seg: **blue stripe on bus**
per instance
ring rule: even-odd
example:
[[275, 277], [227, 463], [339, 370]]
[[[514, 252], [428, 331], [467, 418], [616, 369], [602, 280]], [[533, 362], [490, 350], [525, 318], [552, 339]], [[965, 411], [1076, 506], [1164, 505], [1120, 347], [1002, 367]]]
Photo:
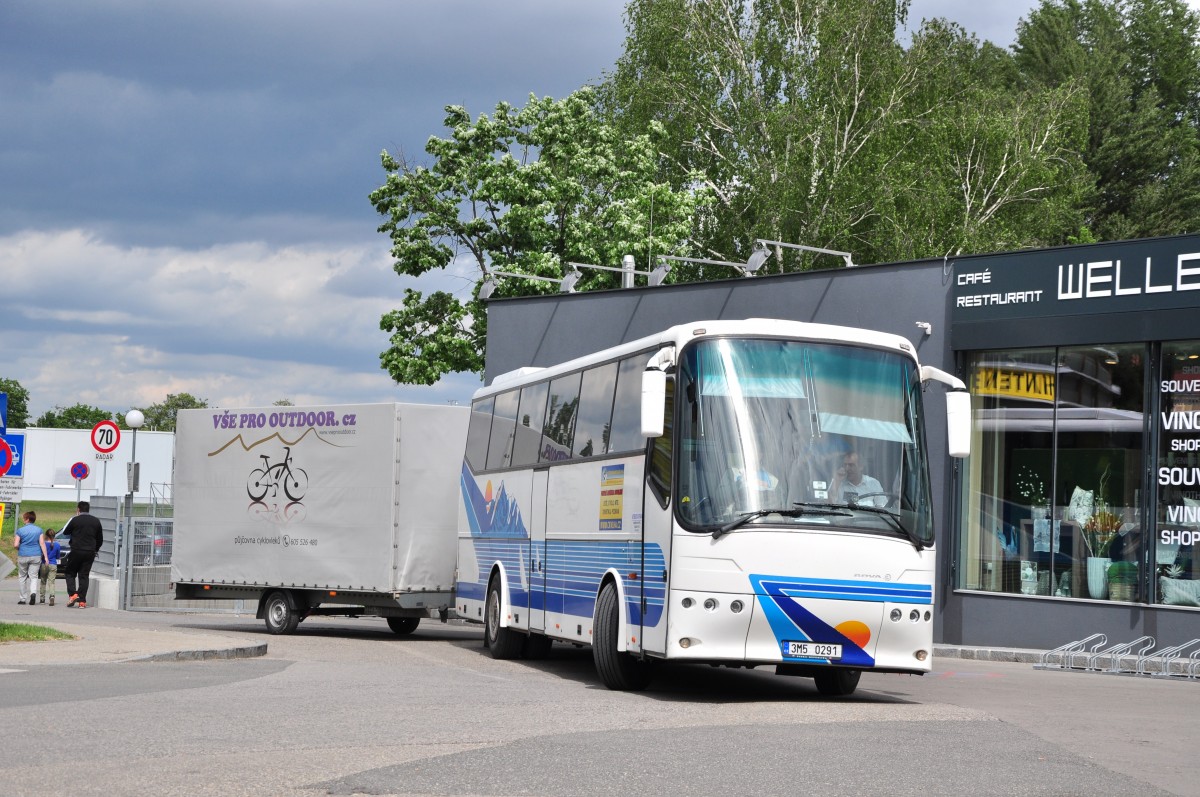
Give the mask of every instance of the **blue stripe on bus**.
[[[577, 541], [551, 540], [537, 543], [545, 570], [536, 574], [538, 585], [531, 584], [529, 568], [533, 544], [527, 540], [472, 538], [478, 570], [473, 580], [462, 580], [456, 586], [458, 594], [469, 599], [484, 600], [491, 564], [502, 562], [509, 578], [510, 599], [513, 605], [589, 619], [593, 617], [596, 598], [603, 575], [611, 568], [622, 574], [628, 614], [631, 623], [653, 626], [660, 622], [666, 597], [665, 585], [657, 575], [666, 569], [665, 558], [659, 545], [643, 545], [636, 541]], [[644, 573], [656, 573], [654, 582], [644, 583]], [[544, 575], [545, 593], [537, 589]], [[643, 597], [647, 605], [644, 619], [641, 608]]]
[[869, 581], [752, 575], [751, 582], [756, 594], [789, 597], [925, 604], [933, 604], [933, 591], [931, 585], [878, 581]]

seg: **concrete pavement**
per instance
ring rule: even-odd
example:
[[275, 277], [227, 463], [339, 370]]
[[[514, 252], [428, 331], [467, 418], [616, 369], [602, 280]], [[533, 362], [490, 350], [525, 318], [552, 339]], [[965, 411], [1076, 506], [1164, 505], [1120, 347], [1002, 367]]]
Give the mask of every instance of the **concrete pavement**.
[[73, 635], [73, 639], [30, 642], [12, 642], [0, 644], [0, 670], [39, 665], [66, 665], [113, 662], [191, 660], [264, 656], [268, 649], [266, 641], [223, 635], [171, 625], [171, 615], [161, 613], [149, 614], [125, 612], [91, 607], [80, 609], [66, 606], [66, 597], [56, 596], [56, 605], [19, 605], [17, 578], [0, 579], [0, 622], [27, 623], [51, 628]]

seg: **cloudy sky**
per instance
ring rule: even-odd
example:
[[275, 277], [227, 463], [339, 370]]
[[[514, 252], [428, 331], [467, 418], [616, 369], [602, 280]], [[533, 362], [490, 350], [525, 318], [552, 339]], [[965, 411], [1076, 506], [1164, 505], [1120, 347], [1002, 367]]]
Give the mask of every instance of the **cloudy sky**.
[[[4, 299], [0, 316], [0, 377], [15, 378], [31, 392], [31, 420], [50, 408], [82, 403], [117, 411], [162, 401], [170, 393], [188, 392], [221, 407], [265, 405], [286, 397], [299, 405], [380, 401], [465, 402], [479, 383], [473, 376], [453, 376], [432, 387], [398, 386], [379, 368], [378, 354], [388, 345], [378, 317], [399, 304], [405, 287], [431, 288], [396, 275], [367, 194], [381, 183], [380, 150], [420, 157], [427, 137], [442, 134], [442, 106], [457, 102], [476, 115], [504, 100], [523, 105], [530, 93], [560, 97], [610, 71], [623, 44], [623, 1], [415, 0], [199, 0], [187, 3], [128, 0], [5, 0], [0, 5], [0, 272]], [[915, 0], [910, 19], [947, 15], [981, 37], [1006, 46], [1032, 1]], [[439, 275], [439, 286], [469, 292], [471, 273]]]

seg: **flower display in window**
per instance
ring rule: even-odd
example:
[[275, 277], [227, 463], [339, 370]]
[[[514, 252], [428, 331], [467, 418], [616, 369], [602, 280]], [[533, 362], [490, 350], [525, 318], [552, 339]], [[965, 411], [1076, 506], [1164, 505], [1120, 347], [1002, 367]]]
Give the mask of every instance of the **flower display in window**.
[[1083, 526], [1083, 536], [1090, 556], [1097, 557], [1107, 557], [1112, 544], [1122, 525], [1122, 519], [1108, 508], [1107, 504], [1097, 501], [1096, 510]]
[[1015, 484], [1017, 494], [1029, 505], [1044, 505], [1048, 503], [1049, 492], [1046, 484], [1034, 470], [1027, 466], [1022, 466], [1018, 472]]

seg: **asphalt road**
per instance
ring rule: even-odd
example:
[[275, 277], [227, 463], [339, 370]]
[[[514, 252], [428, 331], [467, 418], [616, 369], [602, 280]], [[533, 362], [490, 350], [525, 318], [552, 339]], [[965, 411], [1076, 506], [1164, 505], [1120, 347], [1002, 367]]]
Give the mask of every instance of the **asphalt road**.
[[770, 672], [666, 665], [647, 693], [611, 693], [598, 682], [587, 651], [558, 645], [545, 662], [495, 661], [486, 656], [477, 628], [425, 622], [411, 638], [396, 638], [381, 621], [319, 618], [305, 622], [293, 637], [267, 637], [258, 621], [245, 617], [89, 612], [87, 622], [153, 629], [199, 630], [269, 643], [262, 658], [206, 661], [33, 666], [0, 675], [0, 717], [6, 738], [0, 777], [5, 795], [303, 795], [340, 794], [456, 795], [616, 795], [668, 793], [690, 795], [993, 795], [1200, 794], [1195, 748], [1200, 707], [1200, 684], [1036, 670], [1027, 664], [942, 659], [932, 676], [865, 675], [855, 696], [834, 701], [819, 696], [808, 679], [779, 677]]

